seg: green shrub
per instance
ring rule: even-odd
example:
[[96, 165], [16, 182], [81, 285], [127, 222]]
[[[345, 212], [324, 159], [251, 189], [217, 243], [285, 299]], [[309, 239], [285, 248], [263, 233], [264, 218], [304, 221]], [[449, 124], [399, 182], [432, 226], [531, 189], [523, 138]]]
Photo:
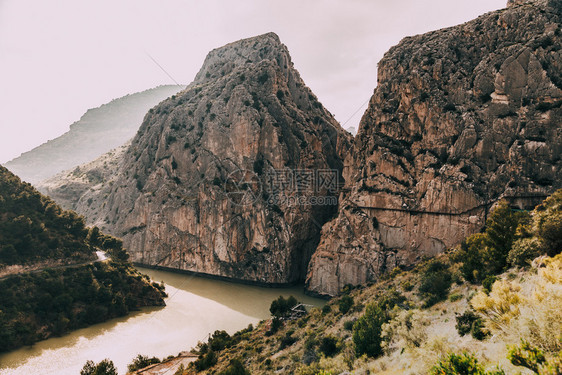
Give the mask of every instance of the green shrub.
[[291, 309], [299, 303], [295, 297], [291, 296], [286, 299], [282, 296], [279, 296], [279, 298], [273, 301], [270, 306], [270, 313], [275, 317], [284, 317], [288, 315], [291, 311]]
[[524, 340], [520, 346], [513, 346], [509, 348], [508, 354], [508, 358], [513, 365], [517, 366], [521, 366], [529, 369], [538, 374], [540, 369], [546, 362], [546, 358], [543, 352], [539, 349], [530, 345], [530, 344]]
[[530, 238], [525, 238], [519, 239], [514, 242], [513, 246], [508, 255], [507, 262], [512, 266], [519, 266], [521, 267], [529, 265], [531, 261], [540, 255], [542, 248], [540, 240], [535, 237]]
[[144, 368], [149, 366], [153, 364], [160, 363], [160, 359], [156, 358], [157, 357], [150, 358], [147, 356], [141, 355], [139, 354], [133, 361], [132, 363], [127, 366], [128, 370], [128, 372], [133, 372]]
[[208, 344], [209, 348], [213, 351], [218, 352], [228, 347], [229, 347], [233, 344], [231, 336], [224, 330], [218, 331], [217, 329], [209, 339]]
[[538, 234], [542, 239], [545, 245], [548, 255], [552, 256], [556, 255], [562, 251], [562, 213], [558, 213], [555, 215], [553, 215], [547, 218], [540, 224]]
[[488, 294], [491, 292], [493, 284], [494, 284], [497, 279], [497, 277], [492, 275], [488, 275], [482, 282], [483, 289], [486, 294]]
[[475, 312], [471, 310], [467, 310], [461, 315], [456, 315], [456, 329], [460, 336], [464, 336], [470, 333], [472, 337], [478, 340], [482, 340], [489, 336], [489, 332], [484, 328], [484, 321], [480, 315]]
[[345, 330], [352, 331], [354, 326], [355, 322], [354, 320], [351, 320], [344, 322], [343, 326]]
[[211, 350], [210, 350], [203, 354], [200, 354], [197, 360], [193, 362], [195, 367], [198, 371], [203, 371], [208, 369], [214, 366], [217, 362], [217, 356], [215, 352]]
[[432, 260], [426, 267], [423, 273], [420, 284], [419, 291], [425, 302], [425, 306], [431, 306], [434, 304], [447, 298], [452, 281], [452, 275], [447, 265], [437, 260]]
[[438, 362], [430, 371], [430, 375], [505, 375], [504, 371], [500, 369], [490, 371], [486, 371], [484, 368], [472, 354], [465, 352], [459, 355], [452, 353], [448, 355], [445, 359]]
[[408, 292], [413, 290], [414, 289], [414, 285], [408, 280], [402, 284], [404, 291]]
[[485, 234], [477, 233], [479, 234], [474, 234], [466, 238], [460, 245], [459, 249], [453, 256], [453, 261], [463, 263], [460, 267], [460, 271], [465, 280], [472, 283], [477, 283], [482, 281], [486, 276], [485, 265], [483, 261], [486, 244], [486, 238]]
[[218, 374], [220, 375], [250, 375], [250, 371], [246, 370], [242, 362], [238, 359], [232, 359], [230, 363], [226, 370], [223, 371]]
[[338, 302], [338, 306], [339, 310], [342, 314], [346, 314], [353, 307], [354, 301], [352, 297], [348, 295], [343, 295]]
[[463, 298], [463, 294], [459, 293], [455, 293], [450, 295], [449, 299], [451, 302], [455, 302], [461, 300]]
[[530, 219], [529, 213], [525, 212], [515, 212], [511, 209], [506, 201], [500, 201], [497, 206], [491, 213], [486, 223], [486, 229], [484, 233], [472, 235], [462, 242], [460, 248], [453, 257], [454, 261], [462, 263], [460, 270], [467, 281], [474, 283], [480, 282], [490, 275], [496, 275], [504, 271], [508, 265], [508, 256], [512, 248], [514, 243], [518, 238], [518, 230], [524, 232], [521, 227], [525, 227], [529, 223]]
[[353, 329], [353, 343], [354, 341], [357, 356], [360, 356], [364, 354], [370, 357], [377, 357], [383, 354], [381, 343], [382, 343], [381, 335], [382, 331], [382, 325], [387, 322], [389, 318], [386, 312], [385, 306], [379, 302], [374, 302], [367, 305], [366, 310], [364, 315], [355, 322]]
[[270, 329], [266, 332], [266, 336], [270, 336], [278, 332], [278, 331], [283, 325], [283, 323], [281, 319], [277, 317], [275, 317], [271, 320], [271, 324]]
[[337, 354], [339, 351], [337, 338], [336, 338], [332, 336], [325, 336], [320, 340], [319, 351], [322, 353], [327, 357], [331, 357]]
[[294, 338], [290, 332], [287, 332], [285, 336], [280, 340], [280, 345], [279, 350], [282, 350], [294, 344], [297, 340], [295, 337]]
[[321, 310], [323, 315], [326, 315], [331, 312], [331, 306], [328, 304], [327, 304], [323, 306], [322, 310]]
[[93, 361], [87, 361], [86, 363], [80, 372], [80, 375], [118, 375], [118, 374], [113, 362], [108, 359], [104, 359], [96, 365]]
[[562, 251], [562, 188], [549, 197], [540, 205], [535, 209], [534, 226], [537, 234], [543, 243], [546, 251], [549, 256], [553, 256], [556, 255]]
[[498, 204], [496, 208], [491, 212], [490, 216], [486, 222], [486, 234], [487, 250], [485, 254], [485, 260], [490, 273], [493, 274], [498, 274], [507, 268], [507, 258], [509, 253], [516, 238], [516, 231], [519, 223], [525, 219], [529, 214], [525, 212], [516, 212], [512, 211], [507, 202], [502, 200]]

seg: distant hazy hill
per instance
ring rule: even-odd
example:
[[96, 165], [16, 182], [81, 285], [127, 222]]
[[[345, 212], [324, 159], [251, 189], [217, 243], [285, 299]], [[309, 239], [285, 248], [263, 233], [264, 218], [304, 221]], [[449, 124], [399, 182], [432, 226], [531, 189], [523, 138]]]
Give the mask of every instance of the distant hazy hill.
[[135, 135], [147, 111], [160, 102], [181, 90], [177, 85], [168, 85], [121, 97], [101, 106], [87, 111], [80, 120], [71, 125], [69, 131], [57, 138], [49, 141], [3, 165], [24, 180], [31, 183], [36, 183], [58, 173], [94, 159], [114, 148], [120, 146]]

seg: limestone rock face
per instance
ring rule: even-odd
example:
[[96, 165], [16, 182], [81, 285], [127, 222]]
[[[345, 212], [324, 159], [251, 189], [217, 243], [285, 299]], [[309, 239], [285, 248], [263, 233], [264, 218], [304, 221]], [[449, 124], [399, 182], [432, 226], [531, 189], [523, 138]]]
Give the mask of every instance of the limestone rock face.
[[562, 185], [562, 65], [561, 1], [533, 1], [484, 15], [466, 24], [405, 39], [387, 53], [379, 64], [378, 83], [362, 121], [353, 148], [346, 159], [343, 173], [346, 183], [341, 195], [338, 216], [324, 226], [320, 243], [309, 265], [307, 287], [312, 293], [336, 295], [345, 284], [358, 284], [377, 279], [381, 274], [398, 266], [409, 266], [425, 256], [431, 256], [457, 244], [466, 236], [481, 229], [490, 206], [502, 197], [521, 208], [531, 207]]
[[[274, 186], [268, 182], [278, 171], [312, 173], [314, 180], [318, 171], [329, 170], [341, 175], [343, 156], [350, 147], [351, 136], [345, 132], [306, 86], [295, 69], [286, 47], [271, 33], [230, 44], [210, 52], [195, 79], [186, 89], [150, 110], [131, 145], [117, 163], [119, 167], [114, 179], [105, 180], [104, 187], [91, 196], [85, 195], [75, 207], [93, 223], [122, 238], [134, 262], [269, 284], [285, 284], [304, 280], [308, 262], [318, 243], [322, 225], [334, 215], [337, 204], [337, 187], [320, 186], [303, 188], [290, 182]], [[305, 204], [292, 202], [280, 197], [305, 199]], [[330, 204], [309, 201], [317, 197], [327, 198]]]
[[[117, 176], [122, 163], [124, 155], [131, 143], [130, 141], [123, 145], [102, 155], [93, 161], [79, 166], [71, 170], [59, 173], [52, 177], [35, 184], [36, 188], [42, 193], [49, 196], [65, 209], [70, 210], [78, 211], [91, 217], [96, 217], [104, 203], [105, 195], [100, 192], [105, 191], [107, 186], [113, 183]], [[97, 221], [90, 224], [103, 226], [105, 222], [99, 218]]]

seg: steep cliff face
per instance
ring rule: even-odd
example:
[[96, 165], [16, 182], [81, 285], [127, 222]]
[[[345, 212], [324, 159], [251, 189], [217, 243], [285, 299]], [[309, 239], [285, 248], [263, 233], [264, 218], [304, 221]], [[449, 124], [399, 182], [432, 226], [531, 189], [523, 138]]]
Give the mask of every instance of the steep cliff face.
[[362, 119], [353, 149], [345, 161], [344, 176], [346, 181], [337, 218], [324, 226], [320, 244], [309, 265], [307, 287], [312, 292], [334, 295], [347, 283], [357, 284], [376, 279], [384, 272], [398, 266], [409, 266], [424, 256], [431, 256], [459, 243], [464, 237], [483, 228], [488, 208], [502, 196], [521, 209], [539, 203], [540, 199], [562, 186], [562, 62], [561, 1], [512, 1], [507, 9], [487, 14], [466, 24], [405, 39], [387, 53], [379, 64], [378, 85]]
[[113, 149], [122, 145], [133, 137], [141, 125], [144, 116], [149, 109], [161, 101], [180, 91], [182, 87], [174, 85], [166, 85], [122, 97], [96, 108], [88, 110], [79, 120], [70, 126], [70, 130], [64, 134], [39, 146], [4, 164], [9, 169], [25, 181], [36, 184], [61, 172], [92, 160]]
[[343, 167], [342, 156], [350, 146], [350, 135], [344, 131], [306, 86], [293, 66], [288, 51], [275, 34], [271, 33], [230, 44], [210, 52], [195, 80], [188, 88], [150, 110], [132, 143], [119, 162], [118, 176], [88, 199], [81, 198], [75, 207], [93, 223], [122, 238], [134, 261], [148, 265], [167, 267], [257, 282], [280, 284], [303, 280], [310, 257], [318, 243], [321, 226], [335, 213], [337, 184], [327, 184], [322, 173], [330, 170], [339, 175]]

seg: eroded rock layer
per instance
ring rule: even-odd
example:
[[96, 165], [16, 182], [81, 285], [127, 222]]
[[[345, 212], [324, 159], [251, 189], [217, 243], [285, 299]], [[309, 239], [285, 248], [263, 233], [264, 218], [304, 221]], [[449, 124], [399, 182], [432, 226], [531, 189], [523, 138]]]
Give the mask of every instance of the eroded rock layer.
[[353, 149], [345, 161], [344, 176], [346, 182], [337, 218], [324, 226], [321, 241], [308, 268], [307, 287], [312, 293], [335, 295], [346, 284], [359, 284], [376, 279], [384, 272], [398, 266], [409, 266], [425, 256], [431, 256], [459, 243], [465, 236], [481, 229], [490, 206], [502, 197], [521, 208], [531, 207], [562, 184], [562, 110], [561, 1], [512, 2], [507, 9], [489, 13], [463, 25], [405, 39], [387, 53], [379, 64], [378, 83], [362, 121]]

